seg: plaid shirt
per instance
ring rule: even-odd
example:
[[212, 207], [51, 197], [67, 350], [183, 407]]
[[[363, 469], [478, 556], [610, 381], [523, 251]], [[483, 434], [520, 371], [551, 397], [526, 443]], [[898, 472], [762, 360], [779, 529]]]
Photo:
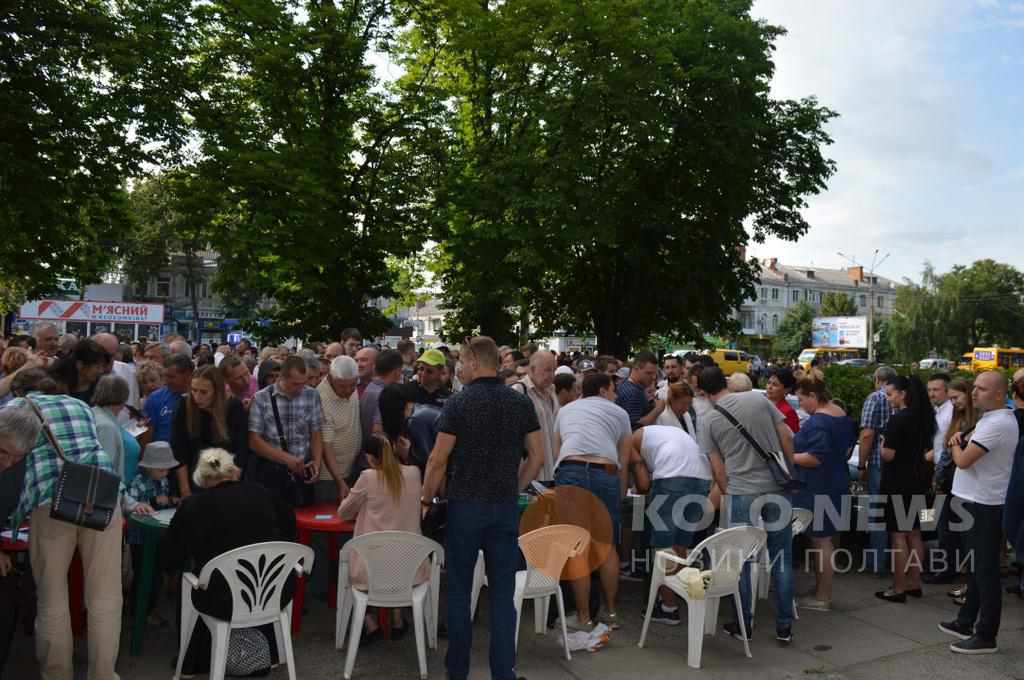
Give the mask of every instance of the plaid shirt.
[[311, 441], [313, 433], [322, 431], [323, 421], [323, 413], [319, 393], [312, 387], [304, 386], [301, 392], [294, 398], [290, 399], [273, 384], [254, 394], [249, 411], [249, 432], [260, 434], [265, 441], [276, 448], [281, 448], [280, 435], [277, 426], [270, 398], [275, 395], [289, 454], [303, 460], [308, 458], [311, 448]]
[[[77, 399], [64, 395], [47, 395], [35, 393], [29, 396], [38, 406], [68, 460], [81, 464], [95, 465], [116, 475], [111, 460], [99, 443], [93, 413], [89, 406]], [[62, 462], [42, 431], [26, 460], [25, 476], [19, 503], [11, 518], [12, 526], [17, 526], [38, 507], [51, 503]], [[29, 407], [23, 397], [11, 401], [5, 408], [21, 406]]]
[[127, 495], [137, 503], [146, 503], [159, 510], [155, 500], [158, 496], [170, 496], [170, 490], [169, 478], [166, 476], [159, 480], [151, 478], [145, 471], [140, 470], [132, 481], [127, 490]]
[[885, 388], [883, 387], [868, 396], [863, 405], [860, 424], [862, 428], [870, 428], [874, 430], [875, 434], [872, 447], [868, 461], [868, 465], [880, 465], [881, 436], [889, 419], [895, 411], [887, 401]]

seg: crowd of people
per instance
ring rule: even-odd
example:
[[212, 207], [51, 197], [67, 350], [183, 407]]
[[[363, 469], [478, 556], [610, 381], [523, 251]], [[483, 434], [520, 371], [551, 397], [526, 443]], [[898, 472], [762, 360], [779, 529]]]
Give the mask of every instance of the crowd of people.
[[[937, 625], [958, 640], [950, 649], [971, 654], [995, 651], [1002, 603], [1001, 560], [1008, 539], [1019, 555], [1024, 546], [1024, 374], [981, 373], [972, 381], [936, 373], [926, 382], [881, 365], [856, 422], [849, 406], [833, 398], [821, 372], [775, 368], [765, 375], [727, 374], [706, 354], [658, 355], [640, 350], [628, 362], [614, 357], [558, 354], [531, 344], [512, 349], [481, 335], [458, 346], [419, 350], [408, 340], [391, 349], [366, 343], [357, 329], [344, 330], [338, 341], [305, 346], [191, 345], [178, 335], [150, 343], [125, 343], [107, 332], [81, 340], [41, 323], [29, 341], [16, 340], [3, 350], [0, 380], [0, 467], [10, 527], [30, 523], [28, 560], [38, 593], [36, 647], [42, 678], [71, 678], [72, 666], [66, 571], [76, 548], [83, 558], [89, 627], [89, 677], [115, 679], [122, 603], [122, 517], [177, 507], [159, 554], [167, 574], [198, 569], [225, 550], [267, 540], [295, 540], [293, 508], [329, 502], [343, 519], [355, 519], [355, 535], [382, 530], [425, 532], [446, 542], [447, 673], [454, 680], [467, 678], [472, 640], [471, 591], [477, 556], [483, 551], [489, 584], [490, 672], [501, 680], [515, 678], [514, 572], [518, 569], [519, 496], [529, 488], [579, 489], [593, 498], [610, 532], [595, 573], [571, 581], [572, 629], [620, 628], [617, 591], [636, 537], [623, 529], [623, 502], [631, 492], [660, 500], [647, 545], [685, 555], [717, 526], [764, 526], [775, 613], [775, 638], [784, 645], [793, 641], [794, 607], [830, 611], [838, 535], [846, 529], [851, 477], [861, 477], [882, 508], [882, 521], [870, 527], [866, 567], [892, 580], [876, 597], [897, 604], [922, 595], [922, 583], [954, 585], [960, 607], [957, 619]], [[120, 500], [104, 530], [78, 527], [50, 516], [60, 464], [50, 434], [67, 460], [98, 467], [121, 478]], [[807, 536], [815, 579], [814, 591], [795, 597], [791, 506], [815, 511]], [[738, 640], [755, 634], [749, 566], [741, 579], [741, 609], [723, 629]], [[936, 510], [941, 567], [929, 568], [917, 509]], [[189, 674], [206, 671], [210, 639], [200, 625], [184, 662]], [[680, 624], [680, 600], [663, 588], [651, 619], [666, 626]], [[231, 610], [225, 584], [213, 585], [195, 604], [218, 617]], [[13, 632], [13, 609], [0, 602], [0, 653], [5, 655]], [[378, 637], [378, 619], [367, 615], [363, 645]], [[0, 552], [0, 576], [13, 578], [12, 556]], [[365, 568], [353, 563], [352, 583], [365, 583]], [[406, 625], [396, 610], [392, 632], [400, 637]], [[130, 530], [125, 540], [138, 560], [137, 539]], [[268, 657], [278, 654], [268, 633]]]

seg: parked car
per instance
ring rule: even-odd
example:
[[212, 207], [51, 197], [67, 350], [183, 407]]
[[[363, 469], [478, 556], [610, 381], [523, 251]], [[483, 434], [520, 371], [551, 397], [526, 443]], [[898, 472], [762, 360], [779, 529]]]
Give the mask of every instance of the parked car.
[[837, 365], [849, 366], [864, 367], [870, 365], [871, 362], [865, 358], [852, 358], [838, 361]]
[[955, 362], [945, 359], [937, 358], [928, 358], [920, 361], [919, 364], [920, 369], [924, 370], [947, 371], [951, 371], [956, 369], [956, 365]]

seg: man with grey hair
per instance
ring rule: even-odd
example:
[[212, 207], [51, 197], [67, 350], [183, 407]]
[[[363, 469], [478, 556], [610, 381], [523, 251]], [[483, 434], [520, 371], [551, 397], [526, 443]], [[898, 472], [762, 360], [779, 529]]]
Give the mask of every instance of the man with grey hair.
[[59, 345], [58, 339], [59, 335], [58, 330], [55, 324], [49, 322], [46, 322], [35, 325], [33, 329], [33, 333], [36, 343], [35, 353], [48, 358], [54, 358], [57, 356]]
[[155, 363], [162, 367], [166, 366], [166, 362], [171, 353], [169, 346], [163, 343], [152, 343], [147, 346], [144, 353], [146, 359]]
[[[45, 437], [40, 437], [42, 426], [32, 403], [48, 426], [67, 460], [115, 473], [111, 461], [98, 441], [93, 413], [85, 403], [66, 395], [47, 395], [32, 391], [29, 398], [17, 398], [0, 411], [0, 470], [5, 470], [24, 457], [26, 467], [18, 504], [13, 514], [12, 525], [17, 527], [25, 518], [30, 520], [29, 550], [32, 573], [37, 587], [38, 605], [35, 623], [36, 650], [41, 678], [71, 678], [73, 674], [73, 639], [68, 611], [68, 570], [76, 549], [82, 558], [89, 634], [88, 678], [117, 678], [115, 667], [120, 639], [122, 602], [121, 577], [122, 516], [120, 507], [115, 507], [109, 524], [101, 531], [83, 528], [51, 517], [50, 512], [60, 471], [58, 453]], [[6, 570], [7, 558], [0, 556], [0, 569]]]
[[308, 348], [298, 350], [297, 355], [305, 361], [306, 365], [307, 386], [316, 388], [320, 382], [320, 360], [316, 352]]
[[556, 438], [555, 419], [560, 409], [553, 382], [557, 362], [555, 356], [547, 351], [535, 352], [530, 356], [527, 375], [517, 383], [512, 385], [512, 389], [521, 392], [531, 400], [541, 428], [545, 455], [544, 462], [538, 474], [538, 480], [553, 481], [555, 464], [558, 456], [558, 444]]
[[324, 465], [321, 470], [319, 481], [314, 490], [317, 502], [336, 502], [348, 493], [345, 481], [360, 450], [362, 440], [360, 420], [360, 402], [355, 390], [359, 370], [354, 359], [343, 354], [333, 358], [328, 375], [317, 387], [323, 412], [322, 434], [324, 443]]
[[182, 339], [178, 339], [171, 342], [169, 346], [170, 352], [172, 354], [181, 354], [187, 356], [191, 359], [192, 357], [192, 349], [187, 341]]
[[[874, 391], [866, 398], [862, 408], [858, 467], [861, 479], [867, 481], [869, 496], [874, 497], [880, 495], [881, 483], [881, 460], [880, 455], [881, 435], [894, 411], [886, 397], [886, 384], [898, 374], [891, 366], [878, 366], [874, 374]], [[888, 573], [888, 563], [884, 558], [887, 554], [888, 536], [883, 527], [877, 530], [869, 530], [870, 550], [866, 553], [865, 568], [875, 571], [880, 576]]]
[[66, 333], [60, 337], [58, 349], [58, 356], [64, 356], [68, 355], [73, 351], [79, 340], [78, 336], [73, 333]]
[[[119, 343], [115, 335], [108, 333], [99, 333], [92, 338], [100, 345], [109, 356], [106, 372], [120, 376], [128, 384], [129, 394], [126, 403], [136, 409], [140, 408], [139, 386], [134, 365], [116, 359]], [[123, 424], [127, 423], [128, 413], [124, 409], [123, 416], [119, 416], [119, 421]]]

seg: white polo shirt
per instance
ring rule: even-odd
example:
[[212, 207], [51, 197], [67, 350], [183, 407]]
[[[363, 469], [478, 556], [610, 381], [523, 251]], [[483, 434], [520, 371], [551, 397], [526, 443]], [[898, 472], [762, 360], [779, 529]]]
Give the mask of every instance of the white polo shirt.
[[1020, 434], [1018, 425], [1012, 409], [999, 409], [983, 413], [969, 441], [980, 446], [985, 452], [970, 468], [956, 468], [952, 490], [953, 495], [970, 502], [992, 506], [1004, 505], [1014, 456]]
[[935, 465], [938, 465], [946, 453], [946, 440], [945, 435], [951, 423], [954, 412], [954, 407], [952, 401], [948, 399], [941, 405], [935, 409], [935, 415], [937, 430], [933, 442], [933, 461]]

